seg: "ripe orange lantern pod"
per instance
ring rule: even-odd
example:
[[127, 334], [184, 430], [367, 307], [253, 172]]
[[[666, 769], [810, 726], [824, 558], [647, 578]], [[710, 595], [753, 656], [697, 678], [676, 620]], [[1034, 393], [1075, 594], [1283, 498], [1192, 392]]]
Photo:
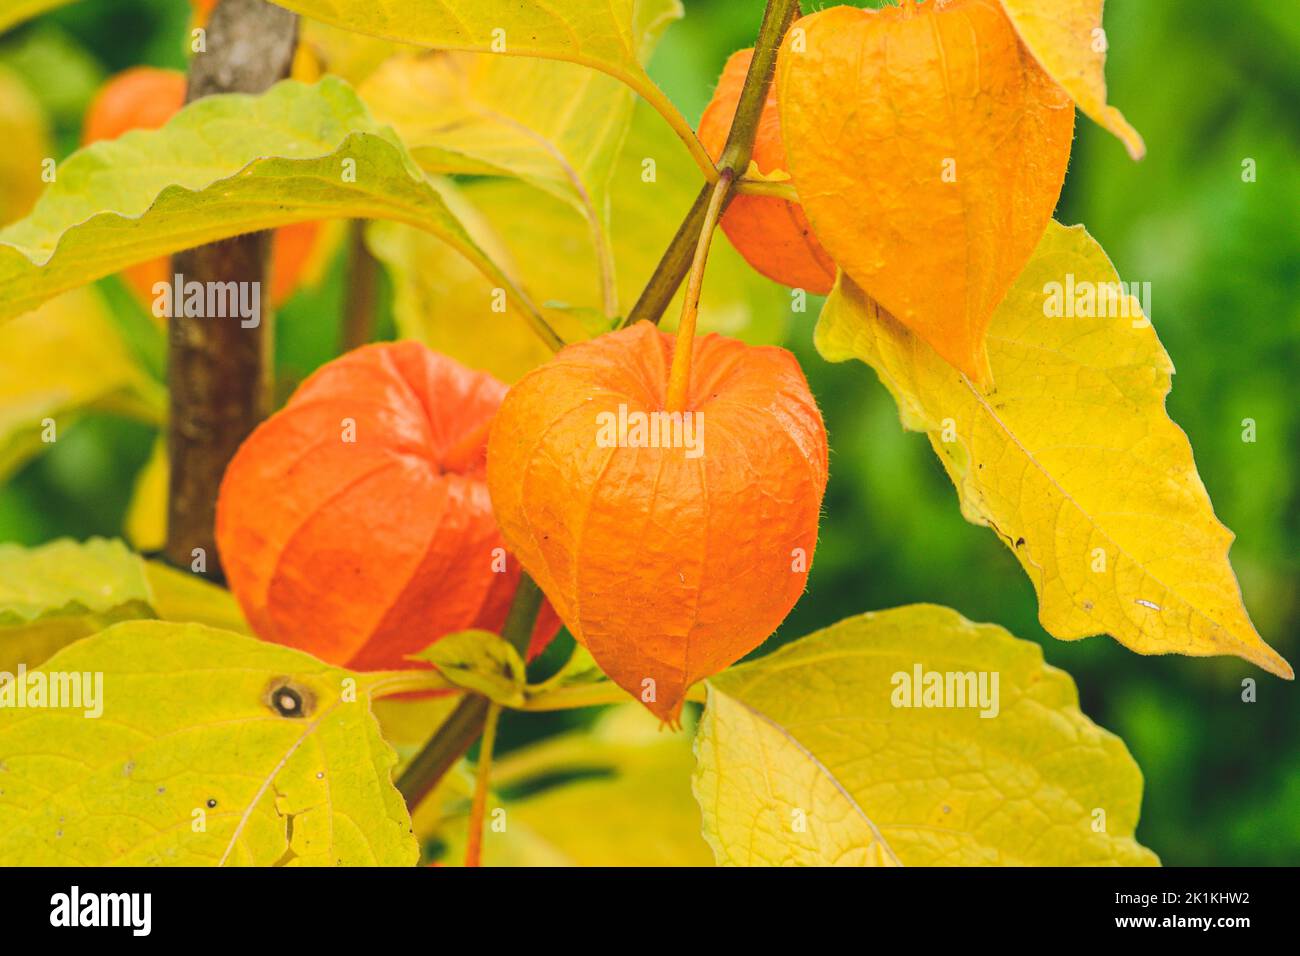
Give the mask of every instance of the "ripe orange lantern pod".
[[[366, 670], [424, 666], [406, 659], [448, 633], [469, 629], [501, 631], [520, 572], [494, 521], [485, 479], [486, 438], [507, 386], [485, 373], [472, 370], [410, 341], [365, 346], [324, 365], [299, 388], [284, 408], [256, 429], [229, 464], [218, 496], [216, 538], [227, 578], [254, 631], [264, 639], [305, 650], [330, 663]], [[554, 613], [545, 608], [532, 635], [531, 653], [539, 652], [559, 629]]]
[[1022, 44], [999, 0], [933, 1], [871, 10], [838, 5], [802, 18], [788, 31], [779, 54], [776, 86], [791, 175], [800, 186], [800, 200], [823, 245], [842, 270], [884, 308], [978, 385], [992, 385], [984, 340], [991, 318], [1041, 240], [1057, 203], [1069, 160], [1074, 120], [1074, 103]]
[[827, 480], [827, 440], [821, 416], [795, 358], [782, 348], [752, 346], [713, 334], [695, 340], [685, 403], [676, 418], [665, 410], [674, 339], [645, 322], [567, 348], [512, 386], [493, 425], [488, 448], [488, 483], [497, 517], [508, 544], [553, 603], [563, 621], [609, 676], [665, 721], [677, 720], [688, 687], [740, 659], [772, 633], [802, 594], [816, 543], [820, 508]]
[[[777, 282], [818, 294], [828, 294], [835, 280], [836, 265], [819, 242], [800, 204], [771, 196], [734, 195], [721, 221], [722, 229], [737, 250], [755, 270]], [[698, 131], [699, 139], [715, 162], [721, 158], [754, 50], [746, 48], [729, 57], [714, 93], [702, 116]], [[769, 176], [788, 173], [774, 83], [770, 87], [758, 121], [751, 160], [762, 174]]]

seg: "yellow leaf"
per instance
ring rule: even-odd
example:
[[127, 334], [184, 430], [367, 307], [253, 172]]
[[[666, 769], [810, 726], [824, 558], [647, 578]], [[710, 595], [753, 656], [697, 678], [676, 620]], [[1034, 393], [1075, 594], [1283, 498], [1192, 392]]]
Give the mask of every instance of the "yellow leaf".
[[986, 396], [843, 277], [826, 303], [814, 338], [820, 353], [833, 362], [856, 358], [869, 363], [894, 395], [905, 427], [926, 433], [957, 488], [966, 520], [994, 528], [1024, 567], [1038, 593], [1040, 622], [1054, 636], [1067, 641], [1107, 632], [1138, 654], [1236, 655], [1282, 677], [1293, 677], [1290, 665], [1260, 638], [1248, 617], [1227, 553], [1234, 535], [1217, 520], [1195, 467], [1188, 438], [1164, 411], [1173, 366], [1136, 300], [1128, 295], [1103, 250], [1080, 225], [1069, 229], [1053, 222], [1025, 270], [995, 314], [988, 334], [988, 352], [998, 389]]
[[[373, 222], [366, 227], [366, 245], [392, 278], [394, 319], [401, 337], [414, 339], [473, 368], [487, 370], [505, 382], [512, 382], [555, 354], [527, 326], [501, 311], [501, 304], [494, 294], [495, 284], [448, 246], [419, 229], [401, 223]], [[515, 276], [519, 274], [502, 239], [462, 191], [447, 183], [437, 184], [444, 199], [478, 245], [503, 268]], [[537, 191], [522, 187], [530, 201]], [[595, 289], [594, 277], [588, 276], [590, 289]], [[563, 209], [562, 203], [546, 198]]]
[[[695, 744], [699, 761], [693, 786], [705, 818], [704, 833], [721, 865], [969, 866], [974, 865], [1153, 865], [1159, 861], [1133, 839], [1141, 799], [1141, 774], [1121, 741], [1082, 715], [1070, 676], [1044, 663], [1040, 646], [1013, 637], [997, 626], [973, 624], [947, 608], [916, 605], [851, 618], [710, 679], [709, 700]], [[941, 693], [917, 695], [937, 679]]]
[[388, 697], [374, 701], [372, 709], [380, 723], [382, 736], [399, 753], [399, 763], [395, 776], [442, 724], [461, 701], [463, 695], [447, 693], [434, 695]]
[[79, 289], [56, 298], [34, 312], [0, 326], [0, 481], [32, 456], [51, 447], [84, 411], [115, 411], [156, 425], [165, 418], [166, 396], [162, 387], [150, 378], [124, 344], [97, 290]]
[[0, 142], [4, 142], [4, 149], [0, 151], [0, 226], [27, 214], [45, 185], [40, 175], [42, 161], [52, 156], [48, 130], [40, 105], [19, 77], [7, 68], [0, 68]]
[[[564, 734], [512, 752], [494, 763], [483, 852], [486, 866], [711, 866], [713, 857], [700, 834], [701, 818], [689, 786], [694, 761], [688, 732], [662, 732], [658, 721], [637, 703], [607, 709], [590, 730]], [[439, 812], [423, 806], [417, 816], [418, 831], [447, 845], [440, 861], [451, 866], [462, 861], [469, 788], [464, 781], [453, 781], [443, 788]], [[491, 814], [496, 807], [505, 809], [506, 831], [492, 831]]]
[[[368, 226], [367, 243], [393, 279], [398, 332], [511, 383], [553, 354], [525, 325], [493, 309], [493, 284], [438, 241], [401, 224], [384, 222]], [[574, 310], [601, 307], [600, 268], [592, 248], [588, 226], [570, 205], [519, 180], [485, 179], [455, 187], [438, 184], [446, 202], [476, 242], [538, 303], [549, 324], [569, 341], [590, 337], [595, 331]], [[611, 181], [610, 196], [614, 269], [620, 311], [627, 311], [636, 300], [699, 189], [686, 152], [649, 107], [639, 104]], [[788, 292], [753, 271], [728, 243], [716, 243], [712, 250], [701, 305], [700, 327], [761, 345], [781, 341], [792, 311]], [[663, 328], [674, 329], [680, 310], [681, 291], [665, 311]]]
[[[84, 707], [29, 709], [0, 708], [0, 753], [4, 754], [4, 786], [0, 794], [0, 863], [13, 865], [413, 865], [419, 855], [404, 802], [390, 780], [396, 757], [380, 736], [368, 701], [394, 674], [356, 674], [324, 664], [301, 652], [202, 625], [136, 621], [119, 624], [61, 651], [35, 674], [102, 675], [101, 718], [87, 719]], [[26, 674], [29, 701], [35, 675]]]
[[1130, 125], [1117, 108], [1108, 105], [1104, 69], [1108, 41], [1102, 26], [1103, 0], [1000, 0], [1022, 41], [1051, 77], [1064, 88], [1087, 115], [1121, 140], [1134, 160], [1142, 159], [1146, 147], [1139, 133]]
[[247, 633], [248, 629], [235, 598], [228, 591], [201, 579], [131, 553], [120, 541], [94, 538], [82, 543], [63, 538], [34, 548], [8, 544], [0, 545], [0, 671], [14, 672], [20, 663], [33, 669], [66, 645], [121, 621], [148, 618], [201, 623]]
[[170, 473], [166, 438], [160, 433], [156, 438], [148, 460], [136, 478], [131, 500], [124, 521], [123, 533], [131, 546], [140, 551], [159, 551], [164, 547], [166, 540], [169, 481]]
[[441, 0], [410, 0], [399, 5], [376, 4], [370, 0], [275, 0], [278, 4], [313, 19], [356, 32], [431, 48], [570, 61], [608, 74], [634, 90], [664, 116], [691, 151], [701, 168], [712, 174], [714, 167], [686, 121], [644, 70], [643, 63], [666, 24], [682, 16], [678, 0], [609, 0], [599, 3], [558, 3], [535, 0], [476, 0], [471, 4], [450, 4]]
[[160, 130], [135, 130], [115, 140], [96, 143], [70, 156], [28, 217], [0, 230], [0, 319], [22, 314], [57, 293], [117, 271], [131, 264], [230, 236], [296, 222], [345, 217], [398, 219], [428, 230], [457, 249], [498, 286], [513, 291], [513, 284], [472, 242], [392, 132], [374, 123], [353, 91], [340, 80], [328, 76], [312, 86], [286, 80], [260, 96], [230, 94], [204, 98], [185, 107]]
[[72, 0], [7, 0], [0, 12], [0, 31], [7, 30], [14, 26], [40, 14], [67, 4]]
[[364, 82], [389, 58], [401, 52], [413, 52], [416, 48], [334, 27], [314, 19], [300, 19], [299, 24], [299, 45], [310, 52], [322, 71], [343, 78], [355, 87]]
[[571, 63], [497, 56], [493, 54], [438, 53], [391, 58], [358, 91], [380, 122], [392, 124], [417, 161], [428, 173], [516, 176], [571, 205], [585, 219], [598, 270], [596, 281], [603, 313], [611, 318], [619, 314], [609, 223], [608, 185], [634, 113], [635, 96], [630, 89], [609, 77]]
[[252, 633], [233, 594], [227, 590], [188, 572], [181, 571], [156, 561], [143, 561], [149, 593], [148, 601], [157, 617], [168, 621], [204, 624], [209, 626], [246, 634]]

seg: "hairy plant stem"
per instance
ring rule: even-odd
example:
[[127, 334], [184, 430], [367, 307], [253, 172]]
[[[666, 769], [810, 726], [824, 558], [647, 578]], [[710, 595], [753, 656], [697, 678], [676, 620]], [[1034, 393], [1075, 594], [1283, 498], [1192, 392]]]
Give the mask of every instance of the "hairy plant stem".
[[[740, 177], [748, 168], [759, 121], [775, 69], [777, 53], [782, 39], [799, 12], [798, 0], [769, 0], [755, 45], [754, 52], [741, 92], [727, 141], [717, 166], [719, 172], [730, 169], [734, 177]], [[641, 295], [620, 326], [625, 326], [644, 320], [657, 324], [692, 266], [696, 246], [714, 195], [714, 182], [706, 182], [668, 247]], [[720, 200], [719, 215], [724, 212], [734, 193], [734, 180], [724, 191]]]
[[468, 828], [465, 863], [465, 867], [477, 867], [481, 865], [483, 827], [490, 779], [493, 753], [501, 706], [492, 702], [487, 711], [476, 771], [476, 782], [472, 800]]
[[[489, 717], [490, 701], [479, 695], [468, 693], [402, 772], [395, 784], [412, 811], [436, 785], [442, 777], [468, 750], [483, 731]], [[534, 626], [543, 598], [541, 590], [527, 574], [522, 573], [501, 635], [525, 658]]]
[[697, 323], [699, 300], [711, 242], [720, 214], [723, 199], [731, 188], [735, 173], [729, 168], [724, 167], [711, 195], [694, 253], [676, 337], [666, 396], [666, 408], [669, 412], [684, 411], [688, 400], [693, 339]]

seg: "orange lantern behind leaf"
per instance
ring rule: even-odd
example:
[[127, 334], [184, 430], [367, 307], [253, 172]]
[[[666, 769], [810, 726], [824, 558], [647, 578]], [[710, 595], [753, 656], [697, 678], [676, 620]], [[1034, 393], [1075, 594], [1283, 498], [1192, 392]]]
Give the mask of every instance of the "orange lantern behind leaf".
[[[133, 129], [159, 129], [185, 105], [186, 76], [178, 71], [136, 66], [113, 77], [98, 91], [87, 112], [83, 132], [83, 145], [116, 138]], [[273, 233], [269, 276], [271, 305], [276, 308], [289, 298], [303, 279], [323, 232], [321, 222], [301, 222], [282, 227]], [[153, 300], [155, 283], [172, 281], [169, 257], [161, 257], [133, 265], [122, 271], [123, 279], [139, 301], [148, 307]]]

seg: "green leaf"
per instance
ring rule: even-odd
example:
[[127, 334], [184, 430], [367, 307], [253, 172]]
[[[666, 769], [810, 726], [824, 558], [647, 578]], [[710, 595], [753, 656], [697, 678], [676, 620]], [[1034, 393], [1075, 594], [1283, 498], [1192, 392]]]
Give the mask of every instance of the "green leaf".
[[413, 865], [419, 855], [404, 802], [390, 779], [396, 756], [381, 738], [368, 701], [393, 674], [351, 674], [300, 652], [203, 625], [139, 621], [118, 624], [61, 652], [34, 673], [72, 675], [101, 690], [102, 717], [83, 717], [86, 701], [76, 708], [0, 708], [0, 753], [5, 755], [0, 807], [0, 863], [8, 865]]
[[[998, 626], [973, 624], [947, 608], [916, 605], [851, 618], [709, 680], [708, 704], [696, 742], [695, 794], [704, 812], [704, 833], [720, 863], [738, 865], [1153, 865], [1157, 858], [1133, 839], [1141, 801], [1142, 776], [1121, 740], [1095, 725], [1081, 712], [1071, 677], [1044, 663], [1040, 646], [1014, 638]], [[934, 675], [968, 675], [969, 697], [913, 697], [911, 685], [919, 668], [924, 689]], [[978, 681], [988, 693], [977, 701]]]
[[296, 222], [340, 217], [394, 219], [426, 229], [459, 251], [496, 285], [515, 292], [512, 283], [473, 243], [392, 132], [374, 123], [353, 91], [342, 81], [328, 76], [312, 86], [285, 80], [260, 96], [228, 95], [207, 97], [184, 108], [162, 130], [138, 131], [84, 148], [65, 161], [53, 183], [27, 218], [0, 230], [0, 319], [24, 313], [57, 293], [111, 273], [133, 263], [238, 234]]
[[599, 3], [544, 3], [537, 0], [477, 0], [472, 4], [450, 4], [437, 0], [411, 0], [400, 5], [377, 5], [367, 0], [276, 0], [278, 4], [310, 18], [350, 30], [425, 47], [568, 61], [607, 73], [639, 94], [666, 118], [695, 156], [700, 168], [712, 171], [712, 164], [690, 127], [642, 67], [665, 24], [682, 16], [678, 0], [611, 0]]
[[1081, 226], [1067, 228], [1052, 222], [1027, 266], [995, 313], [988, 332], [988, 354], [998, 388], [985, 396], [845, 278], [840, 280], [825, 306], [814, 337], [820, 353], [833, 362], [856, 358], [871, 364], [897, 401], [904, 427], [926, 433], [959, 493], [963, 515], [973, 523], [992, 527], [1020, 561], [1038, 593], [1040, 621], [1053, 636], [1066, 641], [1108, 632], [1138, 654], [1235, 655], [1287, 679], [1294, 676], [1289, 664], [1260, 638], [1249, 617], [1227, 554], [1234, 535], [1218, 521], [1194, 462], [1190, 442], [1164, 409], [1174, 367], [1136, 299], [1130, 297], [1105, 253]]
[[229, 592], [189, 574], [140, 558], [118, 541], [94, 538], [83, 543], [62, 539], [33, 548], [0, 543], [0, 671], [13, 672], [20, 664], [35, 668], [64, 646], [121, 621], [156, 617], [174, 621], [197, 622], [244, 632], [248, 630], [236, 601]]
[[466, 630], [444, 636], [412, 658], [432, 664], [447, 681], [463, 689], [479, 693], [506, 706], [522, 705], [526, 670], [524, 662], [516, 649], [498, 634], [482, 630]]

